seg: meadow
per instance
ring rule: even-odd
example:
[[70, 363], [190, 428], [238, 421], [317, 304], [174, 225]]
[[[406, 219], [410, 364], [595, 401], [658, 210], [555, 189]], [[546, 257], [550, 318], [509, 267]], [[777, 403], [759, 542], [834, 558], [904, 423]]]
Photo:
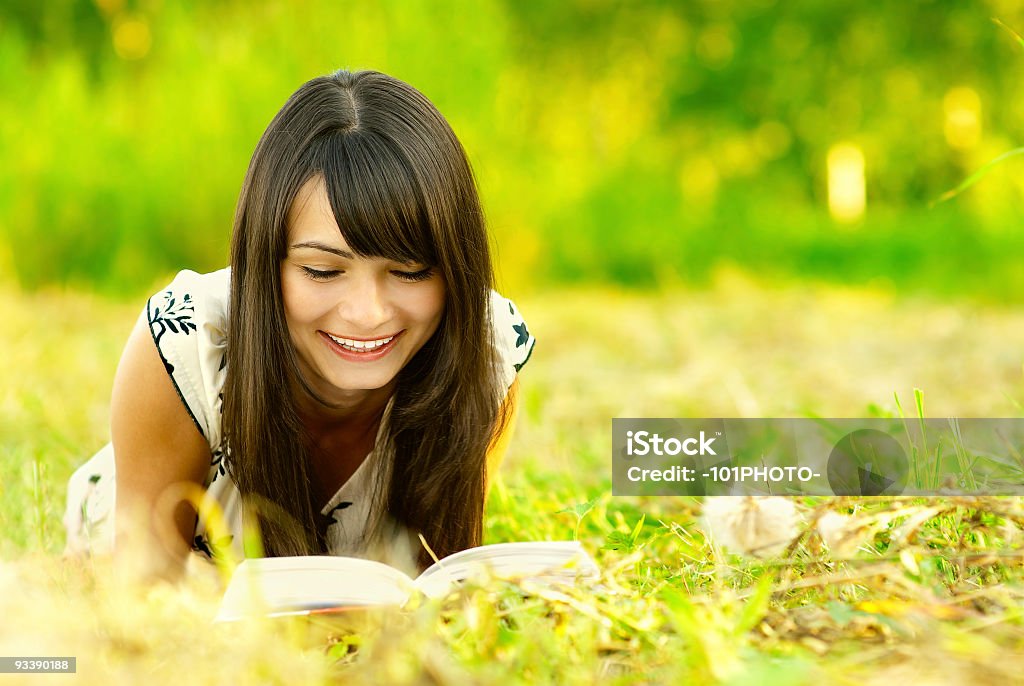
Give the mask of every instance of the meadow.
[[[0, 614], [0, 654], [76, 656], [83, 683], [251, 682], [272, 683], [672, 683], [717, 684], [890, 683], [899, 679], [928, 684], [1011, 683], [1024, 665], [1022, 532], [1024, 512], [1017, 498], [803, 498], [794, 542], [780, 554], [763, 560], [726, 549], [709, 536], [700, 498], [613, 497], [610, 492], [610, 418], [628, 416], [894, 416], [921, 388], [928, 416], [1020, 416], [1021, 357], [1010, 343], [1024, 335], [1024, 315], [1007, 306], [930, 299], [883, 290], [798, 282], [764, 282], [727, 268], [705, 289], [680, 288], [646, 293], [591, 287], [516, 298], [540, 343], [522, 375], [523, 400], [517, 433], [488, 506], [485, 542], [579, 538], [598, 560], [604, 574], [596, 587], [525, 593], [496, 580], [404, 613], [384, 614], [355, 629], [304, 621], [212, 626], [220, 582], [212, 571], [179, 588], [115, 589], [91, 565], [61, 560], [64, 482], [75, 466], [105, 441], [109, 388], [123, 339], [133, 322], [140, 303], [54, 289], [27, 293], [7, 284], [0, 293], [0, 313], [5, 323], [0, 471]], [[846, 515], [845, 538], [824, 542], [821, 521], [829, 512]]]
[[[698, 498], [611, 496], [612, 417], [891, 417], [920, 412], [929, 417], [1021, 417], [1024, 396], [1022, 232], [1024, 102], [1019, 93], [1024, 2], [857, 4], [722, 1], [521, 3], [502, 0], [199, 3], [104, 0], [11, 0], [0, 5], [0, 594], [0, 655], [77, 656], [77, 682], [135, 683], [658, 684], [1018, 684], [1024, 671], [1024, 509], [1019, 498], [794, 498], [789, 546], [763, 559], [729, 547], [714, 533], [716, 505]], [[448, 118], [470, 157], [495, 241], [500, 287], [522, 310], [539, 345], [523, 372], [518, 430], [487, 507], [485, 542], [579, 538], [604, 570], [599, 583], [573, 590], [520, 589], [494, 580], [401, 613], [373, 614], [357, 627], [306, 621], [212, 625], [223, 581], [212, 567], [180, 587], [128, 588], [111, 583], [101, 562], [62, 559], [64, 490], [69, 473], [108, 440], [109, 391], [120, 351], [145, 299], [181, 267], [207, 271], [224, 267], [233, 208], [247, 163], [264, 127], [299, 83], [339, 68], [383, 70], [420, 88]], [[760, 516], [765, 503], [739, 500], [729, 521]], [[981, 169], [985, 178], [952, 199], [940, 200]], [[0, 683], [34, 680], [3, 674]]]

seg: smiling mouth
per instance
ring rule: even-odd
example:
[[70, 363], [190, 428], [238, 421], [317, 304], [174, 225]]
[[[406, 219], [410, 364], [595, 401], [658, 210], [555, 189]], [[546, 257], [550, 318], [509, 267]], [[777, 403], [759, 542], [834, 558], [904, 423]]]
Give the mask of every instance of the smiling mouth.
[[398, 333], [384, 338], [368, 340], [351, 339], [335, 336], [326, 332], [322, 332], [328, 337], [346, 351], [357, 353], [367, 353], [375, 351], [385, 346], [395, 339]]

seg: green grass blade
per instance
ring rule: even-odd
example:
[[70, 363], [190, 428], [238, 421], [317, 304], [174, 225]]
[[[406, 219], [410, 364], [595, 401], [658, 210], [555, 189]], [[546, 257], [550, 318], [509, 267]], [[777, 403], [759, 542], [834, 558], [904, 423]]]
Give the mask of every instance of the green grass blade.
[[998, 19], [993, 17], [992, 20], [996, 25], [1002, 28], [1011, 34], [1011, 35], [1021, 47], [1024, 47], [1024, 38], [1021, 37], [1021, 35]]
[[980, 180], [984, 176], [995, 166], [1010, 158], [1024, 153], [1024, 147], [1018, 147], [1000, 155], [987, 163], [968, 177], [955, 188], [944, 193], [935, 201], [929, 205], [933, 207], [939, 203], [947, 201], [963, 192]]

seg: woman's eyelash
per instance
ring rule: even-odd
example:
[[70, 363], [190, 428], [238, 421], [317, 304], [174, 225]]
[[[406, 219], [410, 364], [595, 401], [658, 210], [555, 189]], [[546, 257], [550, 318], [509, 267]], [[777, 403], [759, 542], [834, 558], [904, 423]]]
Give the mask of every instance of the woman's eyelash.
[[302, 266], [301, 269], [311, 278], [315, 280], [326, 280], [340, 273], [338, 270], [318, 270], [306, 266]]
[[[416, 271], [404, 271], [398, 270], [392, 271], [392, 274], [403, 280], [413, 282], [423, 281], [431, 277], [434, 271], [433, 267], [429, 267], [424, 269]], [[321, 270], [306, 266], [301, 266], [301, 269], [312, 279], [320, 281], [328, 280], [341, 273], [341, 270]]]
[[429, 267], [421, 270], [412, 272], [400, 271], [394, 271], [393, 274], [407, 281], [422, 281], [431, 277], [434, 271], [432, 267]]

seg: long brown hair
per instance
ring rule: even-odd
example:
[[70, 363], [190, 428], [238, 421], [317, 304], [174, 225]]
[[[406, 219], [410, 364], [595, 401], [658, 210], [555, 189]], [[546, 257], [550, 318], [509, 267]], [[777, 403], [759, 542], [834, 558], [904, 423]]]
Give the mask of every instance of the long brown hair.
[[[245, 502], [258, 504], [247, 515], [256, 515], [267, 555], [322, 554], [327, 547], [318, 520], [321, 503], [314, 502], [308, 438], [299, 417], [293, 389], [311, 390], [301, 374], [287, 328], [281, 293], [280, 264], [287, 252], [287, 213], [301, 185], [318, 174], [323, 178], [334, 216], [348, 245], [356, 254], [433, 265], [446, 281], [446, 304], [438, 330], [399, 374], [383, 447], [385, 455], [373, 496], [382, 515], [369, 522], [366, 543], [383, 541], [394, 528], [421, 533], [436, 553], [442, 556], [480, 543], [485, 489], [485, 455], [490, 439], [502, 423], [500, 384], [489, 318], [489, 296], [493, 281], [487, 234], [473, 175], [464, 151], [446, 120], [418, 90], [381, 72], [339, 72], [307, 82], [292, 95], [267, 128], [255, 149], [240, 193], [231, 245], [231, 286], [223, 424], [229, 452], [225, 462]], [[425, 550], [419, 556], [420, 566], [430, 561]]]

